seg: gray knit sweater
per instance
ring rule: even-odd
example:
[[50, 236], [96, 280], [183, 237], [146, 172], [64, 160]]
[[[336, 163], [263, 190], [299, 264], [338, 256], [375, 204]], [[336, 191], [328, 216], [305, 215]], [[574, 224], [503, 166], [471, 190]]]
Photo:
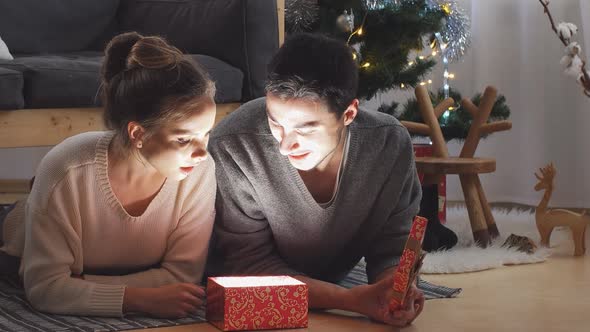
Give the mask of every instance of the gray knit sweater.
[[216, 175], [218, 183], [217, 211], [209, 270], [211, 274], [255, 275], [272, 274], [304, 274], [316, 279], [333, 282], [340, 280], [364, 257], [367, 263], [367, 274], [371, 282], [384, 269], [398, 264], [413, 218], [417, 214], [421, 197], [421, 187], [417, 176], [410, 137], [406, 129], [393, 117], [375, 112], [360, 111], [350, 127], [351, 142], [338, 191], [331, 205], [321, 208], [307, 189], [298, 172], [279, 151], [278, 144], [272, 135], [267, 122], [264, 97], [243, 105], [214, 128], [209, 144], [209, 150], [216, 162]]

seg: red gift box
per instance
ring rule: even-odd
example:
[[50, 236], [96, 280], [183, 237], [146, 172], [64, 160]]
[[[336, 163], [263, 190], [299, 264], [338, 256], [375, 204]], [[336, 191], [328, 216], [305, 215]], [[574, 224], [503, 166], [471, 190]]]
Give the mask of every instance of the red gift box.
[[[443, 174], [440, 181], [438, 185], [438, 218], [443, 225], [446, 221], [446, 178]], [[413, 144], [414, 152], [416, 157], [428, 157], [432, 156], [432, 144]], [[419, 172], [418, 174], [421, 182], [422, 182], [424, 175]]]
[[306, 284], [288, 276], [260, 276], [255, 277], [214, 277], [208, 278], [207, 289], [207, 299], [206, 316], [208, 321], [218, 328], [224, 331], [254, 330], [290, 328], [305, 328], [308, 324], [308, 288]]
[[424, 257], [421, 250], [423, 240], [428, 220], [419, 216], [415, 216], [410, 233], [398, 265], [394, 274], [393, 294], [389, 306], [391, 311], [396, 311], [403, 307], [406, 295], [411, 285], [417, 276]]

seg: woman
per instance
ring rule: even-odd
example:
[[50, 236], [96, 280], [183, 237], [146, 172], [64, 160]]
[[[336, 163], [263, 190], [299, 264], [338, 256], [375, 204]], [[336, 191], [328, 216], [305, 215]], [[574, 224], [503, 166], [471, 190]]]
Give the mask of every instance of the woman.
[[47, 154], [39, 166], [31, 192], [26, 201], [19, 202], [5, 219], [2, 251], [9, 256], [21, 257], [20, 272], [29, 301], [37, 310], [62, 314], [110, 316], [120, 316], [128, 312], [139, 312], [160, 317], [183, 317], [201, 307], [204, 290], [196, 285], [202, 277], [215, 212], [214, 205], [216, 186], [213, 160], [206, 155], [208, 136], [215, 119], [214, 84], [200, 67], [183, 56], [181, 52], [159, 37], [144, 37], [134, 32], [116, 36], [107, 46], [101, 75], [105, 122], [110, 131], [85, 133], [71, 137], [55, 147]]

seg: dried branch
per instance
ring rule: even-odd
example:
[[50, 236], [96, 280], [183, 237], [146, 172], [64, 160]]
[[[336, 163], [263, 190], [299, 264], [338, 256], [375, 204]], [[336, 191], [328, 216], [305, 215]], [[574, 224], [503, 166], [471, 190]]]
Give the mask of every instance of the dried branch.
[[582, 68], [581, 66], [583, 76], [580, 79], [580, 81], [584, 88], [584, 92], [586, 96], [590, 97], [590, 76], [587, 70], [586, 69], [586, 63], [583, 59], [582, 64]]
[[551, 14], [548, 8], [549, 2], [548, 0], [544, 1], [543, 0], [539, 0], [539, 1], [542, 5], [544, 8], [544, 13], [548, 16], [551, 26], [552, 29], [562, 42], [564, 46], [568, 47], [568, 42], [559, 34]]
[[[564, 46], [568, 48], [569, 40], [567, 40], [559, 33], [555, 24], [552, 16], [548, 7], [550, 2], [547, 0], [539, 0], [544, 9], [544, 13], [548, 16], [552, 29], [561, 41]], [[580, 83], [583, 87], [584, 91], [583, 91], [586, 96], [590, 97], [590, 76], [586, 68], [586, 61], [582, 60], [581, 72], [581, 76], [579, 79]]]

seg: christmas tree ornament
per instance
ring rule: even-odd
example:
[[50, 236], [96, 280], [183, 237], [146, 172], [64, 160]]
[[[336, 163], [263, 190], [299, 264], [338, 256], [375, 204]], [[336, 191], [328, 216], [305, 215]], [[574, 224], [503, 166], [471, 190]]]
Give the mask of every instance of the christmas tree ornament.
[[352, 9], [350, 9], [350, 13], [349, 14], [347, 10], [344, 10], [343, 14], [338, 17], [336, 22], [337, 26], [342, 32], [346, 32], [351, 33], [354, 31], [354, 14]]
[[319, 10], [318, 24], [314, 26], [314, 31], [345, 41], [350, 46], [357, 47], [356, 57], [363, 60], [358, 62], [359, 68], [359, 86], [357, 95], [359, 99], [370, 99], [378, 93], [398, 88], [403, 84], [407, 86], [414, 86], [420, 82], [422, 78], [437, 62], [431, 57], [415, 60], [415, 65], [407, 66], [409, 54], [424, 47], [424, 40], [435, 32], [440, 31], [444, 13], [439, 9], [431, 9], [427, 7], [426, 0], [415, 0], [383, 1], [367, 2], [367, 0], [318, 0]]

